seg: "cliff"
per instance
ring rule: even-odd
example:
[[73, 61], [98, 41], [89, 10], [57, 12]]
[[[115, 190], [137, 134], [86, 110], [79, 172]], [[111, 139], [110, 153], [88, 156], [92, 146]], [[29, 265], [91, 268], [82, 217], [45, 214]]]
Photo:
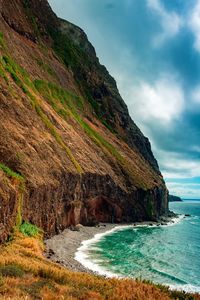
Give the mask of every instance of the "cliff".
[[120, 95], [115, 81], [104, 67], [100, 64], [93, 47], [88, 40], [86, 35], [79, 27], [60, 19], [54, 14], [46, 0], [18, 0], [12, 1], [0, 0], [0, 162], [0, 240], [5, 241], [14, 225], [19, 226], [24, 219], [42, 228], [47, 235], [52, 235], [72, 224], [80, 223], [93, 225], [97, 222], [127, 222], [157, 219], [161, 215], [168, 212], [168, 193], [157, 163], [152, 153], [150, 143], [129, 116], [127, 107]]

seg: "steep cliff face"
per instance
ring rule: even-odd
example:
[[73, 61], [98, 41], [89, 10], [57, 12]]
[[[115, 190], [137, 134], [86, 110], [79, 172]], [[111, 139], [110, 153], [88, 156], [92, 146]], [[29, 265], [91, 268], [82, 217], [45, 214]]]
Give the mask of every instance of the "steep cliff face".
[[154, 220], [168, 211], [168, 193], [153, 154], [148, 140], [130, 118], [127, 108], [118, 91], [115, 80], [111, 77], [105, 67], [100, 64], [93, 47], [82, 30], [69, 22], [57, 18], [46, 0], [20, 0], [12, 1], [0, 0], [0, 170], [0, 239], [4, 240], [13, 226], [25, 219], [43, 228], [48, 236], [72, 224], [94, 224], [99, 221], [108, 222], [128, 222], [147, 219]]

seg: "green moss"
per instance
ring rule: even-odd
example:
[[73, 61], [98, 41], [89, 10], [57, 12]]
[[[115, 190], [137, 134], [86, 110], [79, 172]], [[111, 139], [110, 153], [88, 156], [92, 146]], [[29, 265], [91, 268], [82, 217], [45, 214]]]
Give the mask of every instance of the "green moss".
[[41, 233], [43, 231], [36, 226], [28, 222], [24, 222], [20, 225], [19, 230], [20, 232], [26, 236], [32, 237], [37, 235]]
[[18, 173], [17, 173], [13, 171], [8, 167], [1, 163], [0, 164], [0, 168], [8, 177], [12, 177], [18, 179], [20, 181], [24, 181], [24, 177]]
[[76, 69], [78, 68], [81, 57], [83, 57], [84, 53], [81, 53], [80, 49], [75, 45], [72, 42], [67, 36], [68, 35], [63, 34], [61, 31], [54, 28], [48, 28], [48, 30], [54, 42], [53, 46], [54, 50], [56, 53], [63, 61], [67, 67], [71, 67], [72, 69]]
[[80, 174], [83, 172], [81, 167], [71, 152], [69, 148], [65, 143], [55, 127], [51, 121], [42, 109], [40, 103], [37, 99], [35, 95], [30, 92], [30, 87], [36, 94], [37, 92], [45, 98], [56, 112], [67, 121], [69, 117], [70, 118], [74, 119], [92, 140], [102, 149], [106, 156], [110, 155], [116, 159], [123, 170], [129, 174], [129, 176], [133, 178], [135, 185], [145, 188], [147, 188], [138, 174], [135, 174], [135, 170], [131, 167], [129, 163], [114, 146], [110, 143], [99, 133], [89, 126], [89, 124], [82, 119], [80, 113], [84, 111], [84, 103], [83, 99], [71, 93], [52, 83], [46, 82], [39, 80], [35, 80], [33, 84], [27, 75], [27, 73], [8, 57], [4, 57], [4, 62], [8, 71], [9, 71], [12, 77], [12, 70], [18, 77], [14, 79], [17, 84], [29, 98], [33, 107], [43, 122], [57, 142], [65, 151], [67, 155], [76, 168]]

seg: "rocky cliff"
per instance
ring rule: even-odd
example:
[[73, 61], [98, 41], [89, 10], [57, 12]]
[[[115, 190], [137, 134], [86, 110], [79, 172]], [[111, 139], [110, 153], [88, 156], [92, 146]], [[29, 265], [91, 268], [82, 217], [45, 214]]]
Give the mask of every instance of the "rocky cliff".
[[168, 193], [157, 163], [152, 153], [149, 141], [142, 133], [130, 117], [127, 108], [118, 91], [115, 80], [111, 77], [105, 67], [100, 64], [93, 47], [82, 30], [69, 22], [59, 19], [52, 11], [46, 0], [18, 0], [12, 1], [0, 0], [0, 162], [0, 240], [4, 241], [13, 227], [18, 226], [24, 219], [44, 229], [46, 235], [52, 235], [70, 225], [79, 223], [92, 225], [98, 222], [129, 222], [141, 220], [154, 220], [168, 211]]

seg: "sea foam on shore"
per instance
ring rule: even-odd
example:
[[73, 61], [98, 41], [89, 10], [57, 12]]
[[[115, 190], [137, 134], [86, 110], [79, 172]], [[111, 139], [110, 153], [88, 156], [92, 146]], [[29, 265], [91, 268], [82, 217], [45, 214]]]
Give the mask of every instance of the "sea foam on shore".
[[[122, 278], [129, 277], [124, 275], [115, 273], [106, 269], [105, 267], [101, 266], [103, 260], [92, 259], [89, 252], [94, 249], [100, 251], [101, 249], [95, 246], [103, 237], [107, 235], [111, 235], [115, 232], [124, 230], [129, 228], [133, 228], [133, 230], [137, 230], [137, 228], [144, 227], [149, 227], [153, 228], [159, 225], [155, 223], [152, 224], [144, 223], [142, 224], [117, 226], [105, 232], [101, 233], [97, 233], [93, 238], [88, 240], [82, 241], [81, 246], [78, 248], [74, 258], [80, 263], [87, 269], [91, 270], [95, 273], [108, 278]], [[167, 284], [171, 290], [178, 290], [188, 292], [200, 293], [200, 287], [189, 284], [182, 284], [184, 285], [176, 284]], [[166, 227], [167, 226], [175, 226], [183, 220], [185, 216], [180, 214], [178, 217], [172, 219], [167, 223], [158, 226]]]

